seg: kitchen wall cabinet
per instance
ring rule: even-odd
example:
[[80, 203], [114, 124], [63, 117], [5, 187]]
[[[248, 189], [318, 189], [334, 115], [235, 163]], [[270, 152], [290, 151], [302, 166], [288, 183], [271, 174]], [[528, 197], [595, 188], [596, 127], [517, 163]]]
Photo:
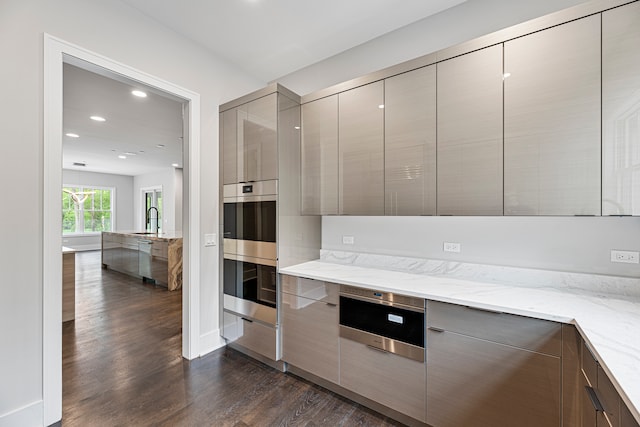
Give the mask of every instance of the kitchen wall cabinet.
[[602, 13], [602, 151], [603, 159], [602, 194], [602, 215], [640, 215], [640, 48], [640, 3], [636, 2]]
[[250, 182], [278, 179], [277, 160], [277, 124], [278, 114], [277, 93], [271, 94], [254, 100], [238, 108], [237, 114], [239, 115], [237, 132], [238, 154], [237, 164], [238, 182]]
[[437, 203], [438, 215], [503, 215], [503, 136], [502, 45], [497, 45], [441, 62], [437, 64]]
[[428, 301], [427, 314], [427, 423], [433, 427], [486, 426], [561, 426], [561, 326], [553, 322], [500, 313], [490, 312], [444, 303]]
[[277, 121], [278, 117], [277, 92], [262, 97], [224, 111], [219, 114], [220, 132], [220, 137], [222, 148], [222, 178], [223, 184], [230, 184], [277, 179]]
[[338, 213], [338, 95], [333, 95], [303, 105], [301, 113], [302, 117], [301, 162], [301, 182], [302, 190], [301, 209], [303, 215], [334, 215]]
[[426, 372], [424, 363], [386, 352], [340, 337], [340, 385], [347, 389], [390, 408], [420, 421], [425, 421]]
[[436, 67], [432, 65], [389, 78], [384, 80], [384, 175], [385, 179], [384, 198], [386, 215], [436, 215]]
[[221, 163], [222, 168], [223, 184], [234, 184], [238, 182], [237, 167], [238, 156], [237, 155], [237, 146], [238, 108], [225, 111], [219, 114], [220, 138], [222, 149], [223, 158]]
[[326, 282], [289, 276], [281, 276], [281, 311], [283, 360], [294, 366], [335, 384], [339, 384], [339, 308], [339, 285]]
[[504, 87], [504, 193], [505, 215], [600, 215], [600, 178], [601, 174], [600, 137], [600, 15], [595, 15], [505, 42], [504, 47], [504, 68], [505, 74]]
[[338, 95], [339, 113], [338, 129], [339, 141], [339, 215], [384, 215], [384, 98], [383, 81], [373, 83], [343, 92]]

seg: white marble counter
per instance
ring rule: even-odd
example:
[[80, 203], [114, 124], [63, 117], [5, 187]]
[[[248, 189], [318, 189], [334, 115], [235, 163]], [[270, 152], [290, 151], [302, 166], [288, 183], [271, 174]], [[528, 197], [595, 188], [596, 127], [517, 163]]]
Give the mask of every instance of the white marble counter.
[[535, 270], [385, 256], [322, 251], [321, 259], [281, 269], [279, 273], [349, 285], [370, 288], [428, 299], [494, 310], [576, 325], [578, 329], [636, 419], [640, 422], [640, 279]]

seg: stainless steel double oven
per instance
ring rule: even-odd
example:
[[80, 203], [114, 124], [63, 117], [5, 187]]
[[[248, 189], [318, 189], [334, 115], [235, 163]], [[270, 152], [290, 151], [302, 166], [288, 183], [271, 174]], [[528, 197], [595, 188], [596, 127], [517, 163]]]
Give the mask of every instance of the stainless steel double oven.
[[276, 288], [277, 278], [276, 269], [277, 257], [276, 240], [277, 214], [276, 210], [277, 190], [277, 180], [271, 180], [228, 185], [224, 185], [224, 257], [223, 274], [224, 308], [235, 314], [275, 326], [277, 322], [276, 300], [277, 296]]

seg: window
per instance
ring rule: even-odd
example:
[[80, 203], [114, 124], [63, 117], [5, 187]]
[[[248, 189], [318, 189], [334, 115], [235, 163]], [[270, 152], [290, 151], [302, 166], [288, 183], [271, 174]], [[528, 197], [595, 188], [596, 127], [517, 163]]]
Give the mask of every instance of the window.
[[113, 196], [116, 190], [112, 188], [77, 186], [64, 186], [62, 193], [62, 228], [63, 235], [76, 234], [83, 234], [98, 233], [104, 231], [112, 231], [113, 227]]

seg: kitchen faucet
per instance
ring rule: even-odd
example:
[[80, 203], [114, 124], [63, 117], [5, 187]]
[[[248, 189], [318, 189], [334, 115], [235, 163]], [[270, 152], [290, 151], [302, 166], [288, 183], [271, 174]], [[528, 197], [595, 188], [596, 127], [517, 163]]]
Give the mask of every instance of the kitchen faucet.
[[151, 211], [152, 209], [156, 211], [156, 231], [154, 232], [158, 233], [160, 228], [160, 222], [159, 212], [157, 208], [152, 206], [147, 210], [146, 215], [146, 223], [149, 227], [149, 231], [153, 231], [151, 229]]

